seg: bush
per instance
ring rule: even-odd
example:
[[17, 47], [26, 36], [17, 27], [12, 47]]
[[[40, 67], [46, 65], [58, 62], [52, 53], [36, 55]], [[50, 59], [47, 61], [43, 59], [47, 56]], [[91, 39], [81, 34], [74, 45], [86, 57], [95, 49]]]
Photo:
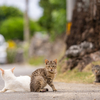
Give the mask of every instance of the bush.
[[[61, 33], [65, 32], [66, 28], [66, 10], [62, 9], [58, 10], [54, 10], [52, 13], [52, 22], [53, 22], [52, 26], [53, 28], [52, 29], [58, 34], [63, 34]], [[52, 32], [51, 31], [51, 33], [52, 33]]]
[[[15, 18], [10, 18], [4, 21], [3, 22], [0, 28], [0, 34], [2, 34], [5, 38], [7, 40], [11, 39], [15, 40], [16, 39], [23, 40], [23, 36], [24, 30], [23, 31], [24, 23], [23, 18], [17, 17]], [[41, 28], [36, 22], [30, 21], [30, 22], [29, 26], [31, 35], [34, 35], [32, 34], [36, 31], [41, 31], [42, 29]]]
[[51, 40], [56, 40], [54, 39], [58, 36], [61, 36], [62, 33], [63, 35], [66, 31], [66, 0], [40, 0], [39, 5], [40, 3], [40, 5], [44, 10], [43, 16], [39, 19], [38, 23], [39, 21], [39, 23], [42, 27], [46, 28], [47, 32], [50, 34]]
[[23, 13], [17, 8], [11, 6], [7, 7], [9, 6], [1, 6], [0, 9], [0, 22], [11, 17], [23, 17]]

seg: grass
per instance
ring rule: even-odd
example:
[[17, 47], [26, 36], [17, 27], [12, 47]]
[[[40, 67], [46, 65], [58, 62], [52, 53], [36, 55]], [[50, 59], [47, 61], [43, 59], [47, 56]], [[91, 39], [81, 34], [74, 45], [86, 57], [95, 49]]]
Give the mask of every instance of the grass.
[[34, 58], [30, 58], [28, 61], [29, 64], [36, 66], [38, 66], [44, 63], [44, 57], [32, 57]]
[[71, 83], [93, 83], [94, 79], [94, 76], [91, 71], [87, 72], [80, 72], [76, 69], [71, 71], [67, 71], [67, 72], [62, 74], [60, 73], [59, 72], [55, 80], [56, 81], [64, 82]]
[[[76, 68], [72, 70], [66, 71], [65, 73], [61, 73], [60, 71], [61, 69], [62, 68], [58, 67], [58, 73], [56, 77], [55, 81], [63, 82], [72, 83], [84, 83], [89, 84], [94, 82], [95, 78], [91, 70], [91, 64], [89, 64], [89, 66], [88, 64], [82, 72], [81, 72]], [[100, 65], [100, 61], [96, 61], [98, 62], [91, 62], [95, 65]]]

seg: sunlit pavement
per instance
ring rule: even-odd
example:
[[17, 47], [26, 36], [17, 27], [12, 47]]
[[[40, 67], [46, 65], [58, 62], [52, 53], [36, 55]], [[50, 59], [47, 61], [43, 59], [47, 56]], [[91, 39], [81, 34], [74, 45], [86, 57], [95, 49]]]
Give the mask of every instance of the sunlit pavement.
[[[58, 90], [57, 92], [53, 92], [49, 86], [46, 86], [49, 88], [49, 92], [39, 93], [26, 92], [22, 93], [24, 92], [10, 93], [0, 93], [0, 100], [100, 100], [100, 85], [87, 84], [83, 84], [67, 83], [56, 82], [54, 83], [57, 90]], [[10, 69], [11, 68], [16, 67], [15, 71], [14, 72], [16, 76], [23, 75], [31, 75], [32, 72], [36, 69], [35, 67], [31, 67], [27, 65], [18, 65], [14, 64], [16, 65], [0, 65], [0, 68], [6, 69]], [[1, 80], [1, 75], [0, 78], [0, 89], [2, 89], [4, 85], [2, 78]]]

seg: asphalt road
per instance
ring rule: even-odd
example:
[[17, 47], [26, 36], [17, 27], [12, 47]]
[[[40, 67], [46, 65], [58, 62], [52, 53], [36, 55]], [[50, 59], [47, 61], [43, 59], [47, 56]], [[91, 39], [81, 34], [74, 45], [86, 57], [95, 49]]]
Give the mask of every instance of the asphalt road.
[[[24, 92], [8, 93], [0, 93], [0, 100], [100, 100], [100, 85], [88, 84], [83, 84], [67, 83], [56, 82], [54, 83], [57, 90], [58, 90], [57, 92], [53, 92], [49, 86], [46, 86], [49, 88], [49, 92], [40, 93]], [[14, 72], [16, 76], [23, 75], [31, 75], [31, 74], [36, 68], [23, 65], [24, 66], [20, 65], [0, 65], [0, 68], [6, 69], [10, 69], [11, 68], [16, 67], [15, 71]], [[0, 75], [0, 88], [1, 90], [4, 86], [4, 83]]]

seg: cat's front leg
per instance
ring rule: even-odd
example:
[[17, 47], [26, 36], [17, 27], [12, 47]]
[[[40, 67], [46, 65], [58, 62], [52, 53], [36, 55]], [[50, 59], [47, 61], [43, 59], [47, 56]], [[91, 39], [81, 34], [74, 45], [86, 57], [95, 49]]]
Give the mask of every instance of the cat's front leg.
[[96, 83], [100, 83], [100, 77], [97, 77], [96, 75], [94, 83], [95, 82]]
[[8, 92], [14, 92], [16, 91], [10, 90], [5, 91]]
[[57, 90], [54, 85], [52, 81], [50, 80], [47, 82], [50, 87], [51, 87], [53, 91], [57, 91]]
[[3, 93], [7, 91], [9, 89], [3, 88], [0, 92], [1, 93]]

